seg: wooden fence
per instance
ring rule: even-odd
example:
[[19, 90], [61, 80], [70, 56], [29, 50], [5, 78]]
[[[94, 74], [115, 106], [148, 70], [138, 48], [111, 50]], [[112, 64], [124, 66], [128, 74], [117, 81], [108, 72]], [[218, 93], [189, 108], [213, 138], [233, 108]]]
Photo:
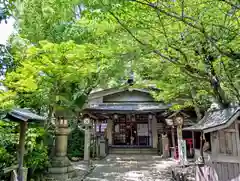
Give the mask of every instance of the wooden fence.
[[196, 181], [240, 181], [240, 163], [221, 162], [219, 161], [217, 162], [207, 163], [205, 166], [196, 168]]

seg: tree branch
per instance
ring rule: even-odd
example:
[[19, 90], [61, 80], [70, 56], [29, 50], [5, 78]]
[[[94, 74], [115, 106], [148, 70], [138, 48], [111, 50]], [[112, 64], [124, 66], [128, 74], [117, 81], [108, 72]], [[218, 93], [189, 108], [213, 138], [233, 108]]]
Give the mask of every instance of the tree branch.
[[231, 78], [226, 69], [226, 67], [224, 63], [225, 62], [221, 62], [223, 66], [223, 69], [226, 75], [228, 80], [234, 91], [232, 91], [234, 95], [235, 94], [236, 97], [239, 103], [240, 103], [240, 95], [238, 90], [232, 81]]
[[186, 19], [190, 19], [194, 21], [195, 22], [197, 22], [198, 21], [192, 18], [193, 17], [189, 17], [185, 15], [182, 17], [176, 14], [176, 13], [164, 11], [164, 10], [158, 7], [159, 6], [153, 3], [148, 3], [142, 2], [138, 0], [127, 0], [130, 1], [135, 2], [149, 7], [154, 9], [168, 16], [180, 21], [189, 26], [197, 30], [204, 35], [206, 39], [210, 41], [210, 42], [221, 54], [230, 58], [236, 59], [240, 59], [240, 53], [236, 52], [227, 52], [223, 50], [219, 47], [216, 44], [213, 40], [216, 39], [208, 35], [202, 26], [203, 25], [198, 26], [186, 20]]
[[[150, 48], [152, 48], [152, 46], [148, 44], [143, 42], [139, 39], [127, 28], [125, 24], [121, 22], [121, 21], [113, 12], [109, 10], [108, 12], [112, 15], [121, 26], [130, 34], [132, 38], [138, 42], [140, 44], [144, 46], [146, 46]], [[152, 50], [152, 52], [171, 62], [175, 64], [177, 63], [170, 58], [163, 54], [158, 50]]]
[[[185, 72], [190, 76], [194, 78], [195, 78], [207, 81], [205, 80], [207, 80], [206, 75], [207, 75], [206, 73], [196, 69], [188, 64], [189, 65], [182, 64], [178, 62], [178, 58], [169, 57], [161, 53], [160, 51], [153, 48], [152, 45], [150, 45], [146, 43], [143, 42], [134, 35], [128, 28], [113, 12], [109, 10], [108, 12], [113, 16], [116, 20], [131, 36], [139, 43], [144, 46], [146, 46], [151, 49], [152, 49], [151, 51], [156, 54], [174, 64], [177, 65], [183, 69], [185, 69]], [[186, 53], [185, 55], [180, 49], [179, 49], [175, 47], [172, 49], [174, 49], [179, 52], [187, 59]], [[191, 75], [193, 74], [197, 74], [197, 76]], [[202, 76], [199, 76], [200, 75]]]
[[240, 8], [240, 4], [235, 4], [230, 1], [226, 0], [220, 0], [220, 1], [225, 3], [233, 7], [234, 7], [234, 8], [239, 10]]

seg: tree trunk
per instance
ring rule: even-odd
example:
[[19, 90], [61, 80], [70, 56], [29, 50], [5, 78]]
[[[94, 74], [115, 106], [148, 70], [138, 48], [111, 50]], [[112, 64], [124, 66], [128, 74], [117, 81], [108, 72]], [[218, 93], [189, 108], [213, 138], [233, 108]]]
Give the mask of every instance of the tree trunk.
[[196, 91], [194, 87], [192, 87], [191, 92], [191, 94], [194, 106], [194, 109], [197, 116], [197, 121], [201, 120], [202, 119], [202, 115], [199, 107], [198, 106], [197, 102], [196, 101]]

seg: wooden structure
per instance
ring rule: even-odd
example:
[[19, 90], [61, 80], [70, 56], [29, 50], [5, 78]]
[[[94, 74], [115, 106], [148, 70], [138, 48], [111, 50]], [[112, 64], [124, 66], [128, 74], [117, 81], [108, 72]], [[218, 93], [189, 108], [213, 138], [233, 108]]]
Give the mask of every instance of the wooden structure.
[[[240, 181], [240, 143], [239, 139], [240, 135], [240, 118], [239, 120], [240, 112], [240, 108], [238, 107], [226, 108], [228, 109], [208, 111], [204, 117], [197, 124], [190, 127], [183, 129], [185, 130], [189, 130], [197, 132], [202, 132], [204, 140], [203, 151], [204, 151], [203, 155], [206, 165], [213, 171], [209, 172], [209, 177], [213, 177], [216, 172], [219, 181]], [[200, 178], [204, 179], [201, 177], [200, 168], [197, 174]]]
[[166, 105], [161, 102], [156, 102], [150, 94], [149, 90], [143, 89], [139, 89], [128, 87], [124, 87], [120, 88], [115, 88], [94, 92], [90, 94], [88, 102], [83, 112], [86, 114], [91, 115], [92, 118], [95, 118], [95, 123], [98, 122], [98, 125], [96, 125], [96, 131], [99, 132], [99, 128], [102, 133], [106, 127], [108, 143], [110, 147], [135, 148], [157, 148], [158, 140], [157, 133], [157, 129], [158, 123], [163, 131], [163, 126], [164, 122], [160, 120], [161, 114], [169, 108], [169, 105]]
[[[88, 101], [83, 110], [82, 114], [90, 116], [93, 121], [93, 135], [105, 135], [108, 145], [110, 153], [149, 153], [151, 152], [157, 154], [157, 151], [161, 135], [167, 135], [168, 140], [171, 142], [171, 127], [169, 130], [165, 119], [172, 113], [169, 109], [171, 105], [167, 105], [154, 99], [151, 94], [151, 88], [147, 89], [134, 88], [130, 86], [121, 87], [101, 90], [93, 92], [89, 95]], [[162, 145], [162, 149], [170, 146], [166, 140], [166, 146]], [[120, 152], [113, 152], [113, 150], [117, 150]], [[129, 149], [129, 152], [125, 151]]]
[[[18, 163], [19, 161], [18, 168], [18, 181], [24, 181], [27, 179], [25, 178], [24, 177], [24, 167], [23, 162], [24, 164], [25, 145], [25, 136], [27, 129], [27, 127], [28, 123], [35, 122], [40, 122], [45, 120], [45, 118], [35, 114], [30, 111], [31, 110], [25, 109], [21, 109], [17, 108], [7, 113], [7, 114], [4, 120], [9, 120], [11, 121], [20, 123], [20, 128], [19, 147], [19, 154]], [[13, 168], [15, 168], [14, 166]], [[5, 172], [7, 172], [6, 170]]]
[[[167, 128], [171, 130], [171, 146], [170, 148], [172, 156], [176, 159], [179, 159], [179, 142], [186, 142], [187, 153], [187, 157], [191, 157], [191, 159], [194, 155], [194, 135], [192, 131], [182, 131], [182, 128], [188, 127], [194, 124], [193, 118], [194, 120], [194, 118], [187, 114], [183, 111], [177, 111], [172, 114], [168, 116], [165, 120], [166, 124], [167, 124]], [[177, 123], [176, 118], [179, 118], [177, 117], [182, 117], [183, 119], [183, 123], [180, 125]]]

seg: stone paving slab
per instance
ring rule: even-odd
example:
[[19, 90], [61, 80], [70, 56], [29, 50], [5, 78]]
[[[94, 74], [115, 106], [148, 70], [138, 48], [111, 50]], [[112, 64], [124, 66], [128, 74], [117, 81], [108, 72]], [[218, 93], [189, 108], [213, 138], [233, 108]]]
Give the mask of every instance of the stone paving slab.
[[85, 181], [171, 181], [171, 167], [174, 167], [178, 164], [174, 160], [168, 159], [164, 159], [159, 156], [147, 155], [109, 155], [104, 159], [96, 162], [93, 164], [97, 167], [83, 180]]

